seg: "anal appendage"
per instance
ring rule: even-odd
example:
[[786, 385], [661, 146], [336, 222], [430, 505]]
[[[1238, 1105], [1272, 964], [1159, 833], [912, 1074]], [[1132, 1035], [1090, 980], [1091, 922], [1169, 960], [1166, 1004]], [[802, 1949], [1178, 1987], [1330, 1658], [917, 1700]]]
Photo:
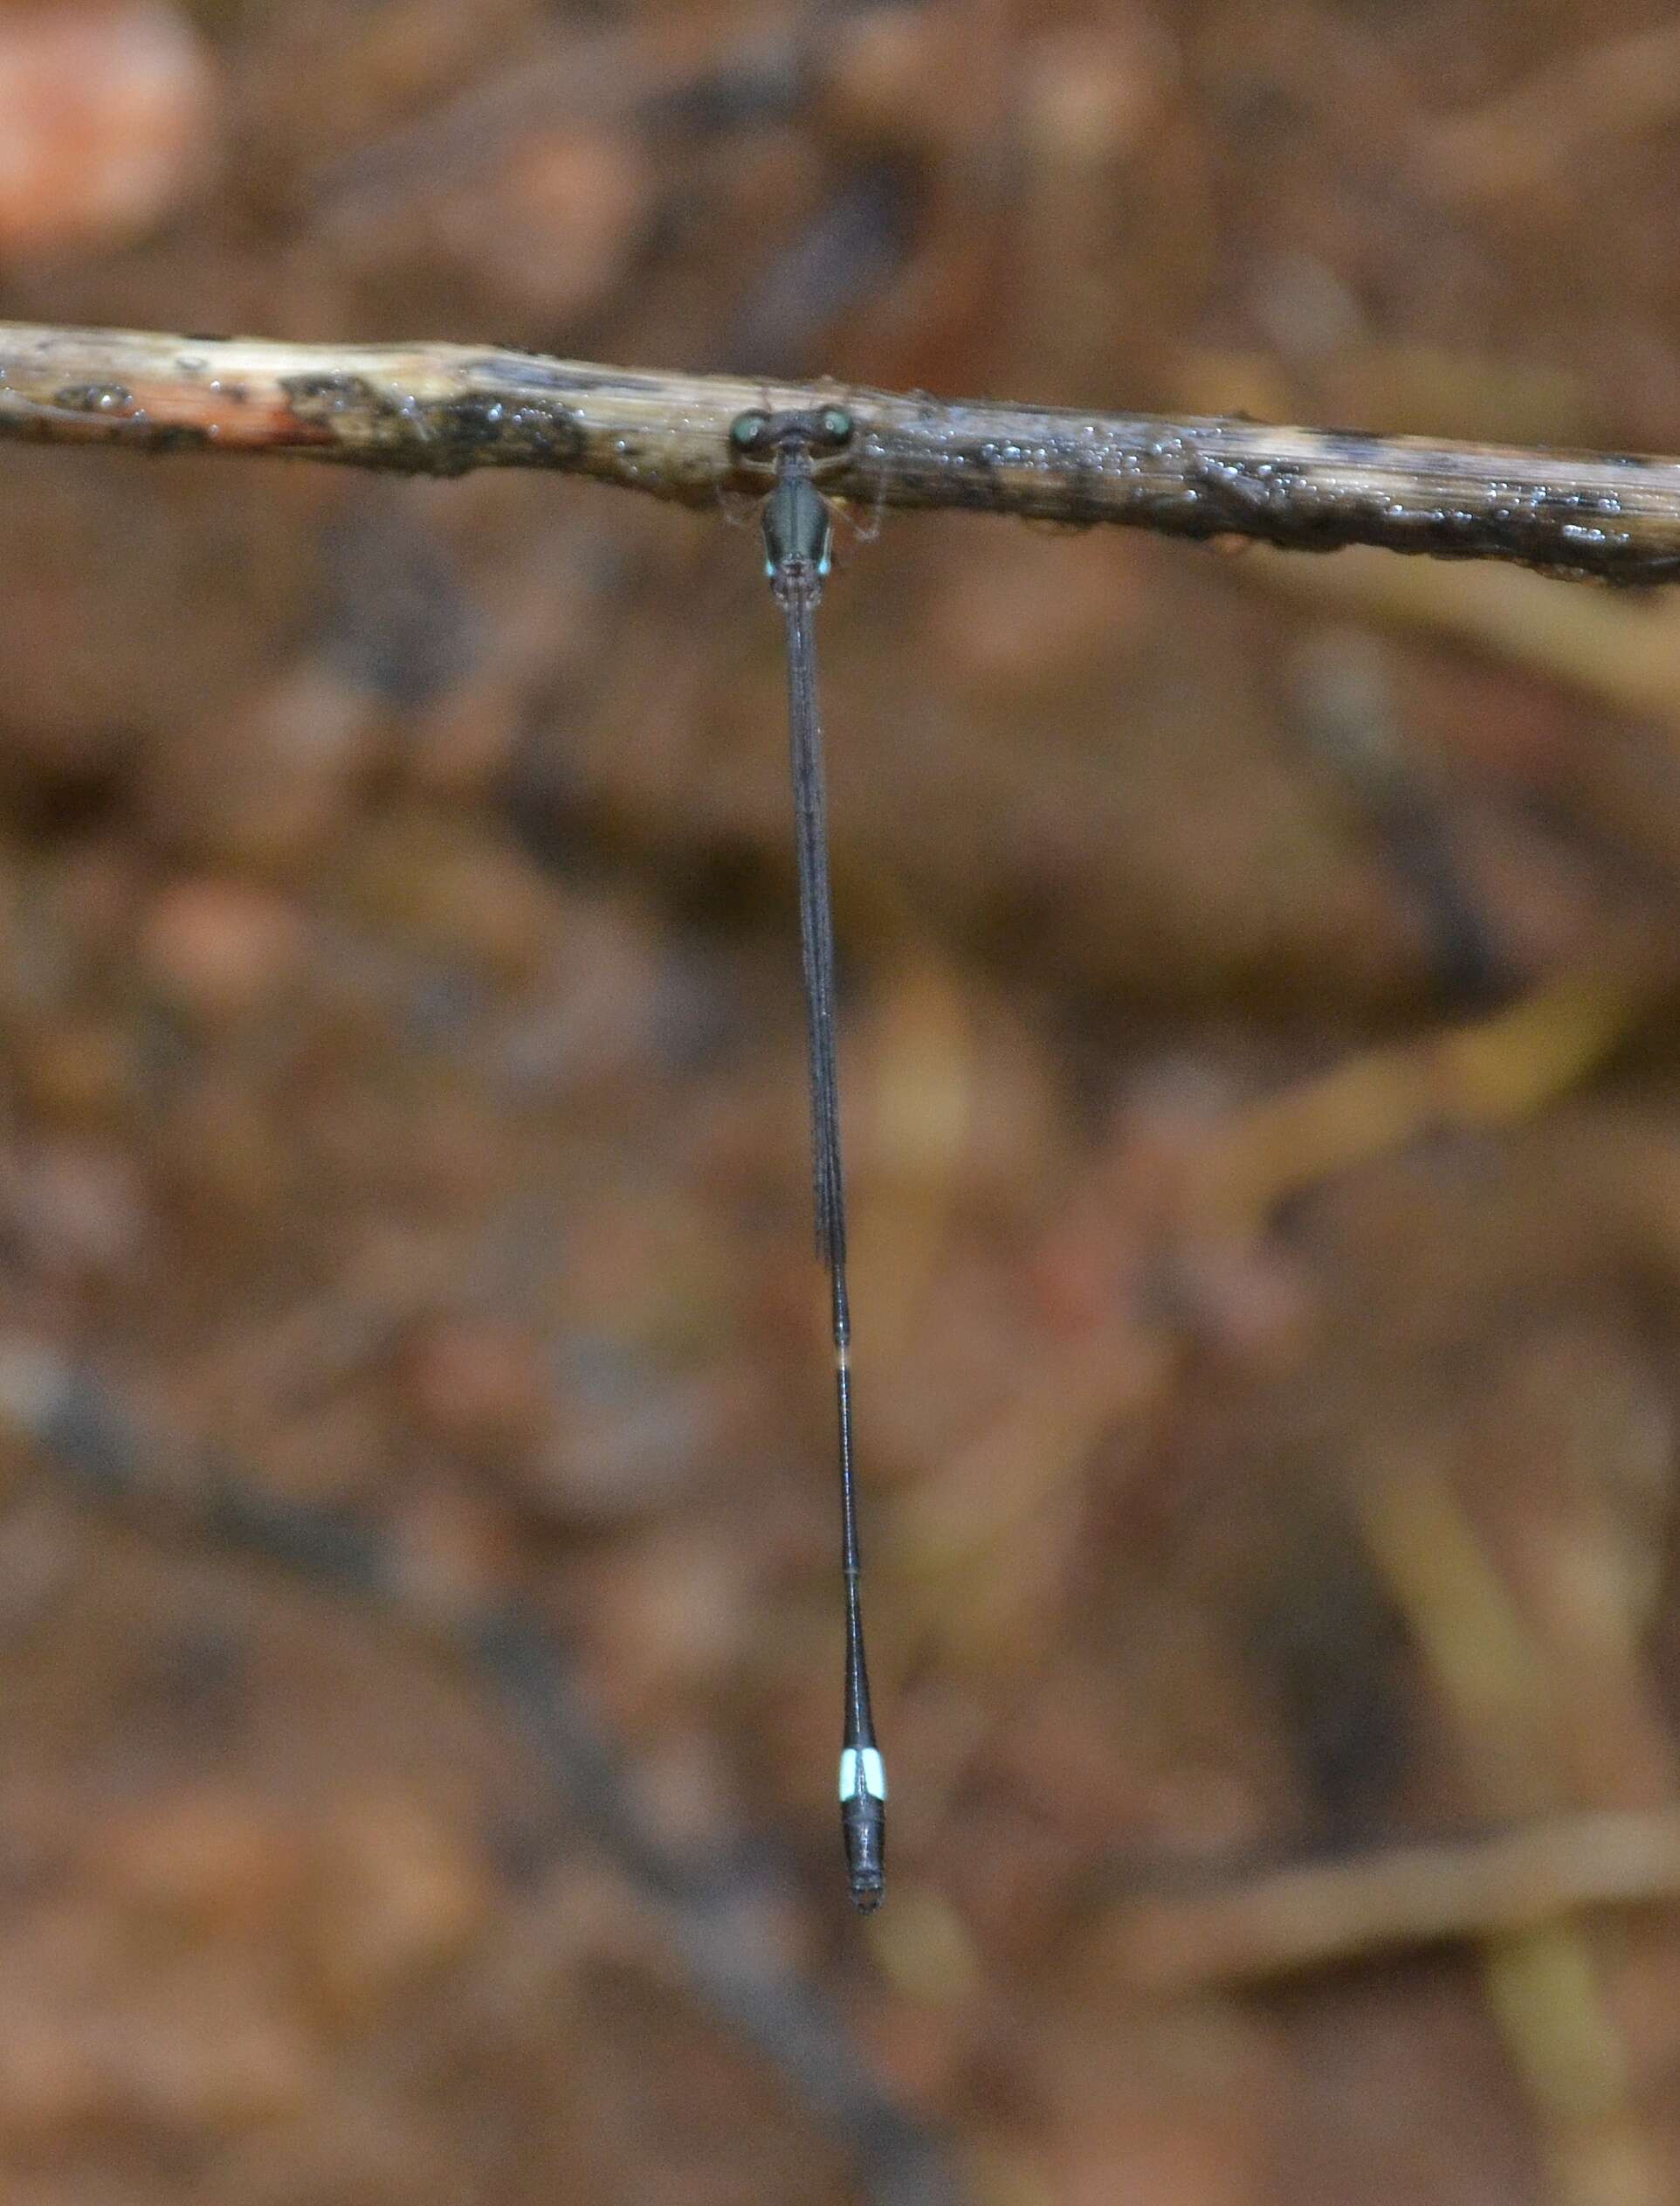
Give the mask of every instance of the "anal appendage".
[[872, 1912], [881, 1902], [885, 1891], [885, 1848], [886, 1782], [882, 1758], [877, 1748], [844, 1748], [840, 1758], [839, 1786], [843, 1837], [853, 1904], [862, 1912]]

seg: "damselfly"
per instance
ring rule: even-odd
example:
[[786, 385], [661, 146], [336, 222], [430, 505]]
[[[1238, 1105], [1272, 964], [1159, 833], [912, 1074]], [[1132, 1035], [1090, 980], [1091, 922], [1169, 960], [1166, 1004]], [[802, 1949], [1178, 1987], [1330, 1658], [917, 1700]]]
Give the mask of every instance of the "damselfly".
[[786, 624], [792, 780], [809, 1050], [816, 1246], [830, 1279], [837, 1395], [843, 1570], [845, 1606], [844, 1710], [839, 1782], [842, 1830], [852, 1899], [862, 1911], [875, 1909], [883, 1898], [886, 1783], [872, 1723], [861, 1608], [851, 1406], [845, 1216], [835, 1041], [835, 956], [821, 732], [816, 695], [814, 616], [831, 561], [832, 510], [817, 485], [818, 471], [844, 453], [856, 433], [852, 416], [841, 407], [804, 412], [745, 411], [731, 424], [731, 445], [738, 459], [774, 471], [775, 483], [761, 508], [767, 575]]

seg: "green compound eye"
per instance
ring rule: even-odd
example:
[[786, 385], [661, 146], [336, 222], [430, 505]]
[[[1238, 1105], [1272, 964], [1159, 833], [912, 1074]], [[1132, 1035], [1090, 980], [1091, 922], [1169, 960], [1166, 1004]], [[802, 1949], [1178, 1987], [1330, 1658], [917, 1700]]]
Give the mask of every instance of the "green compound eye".
[[761, 411], [749, 410], [738, 416], [730, 427], [729, 437], [732, 446], [739, 452], [750, 453], [761, 450], [767, 440], [769, 425], [768, 417]]
[[846, 409], [836, 406], [823, 409], [818, 417], [820, 427], [826, 441], [837, 447], [843, 446], [850, 442], [854, 433], [855, 424], [853, 417]]

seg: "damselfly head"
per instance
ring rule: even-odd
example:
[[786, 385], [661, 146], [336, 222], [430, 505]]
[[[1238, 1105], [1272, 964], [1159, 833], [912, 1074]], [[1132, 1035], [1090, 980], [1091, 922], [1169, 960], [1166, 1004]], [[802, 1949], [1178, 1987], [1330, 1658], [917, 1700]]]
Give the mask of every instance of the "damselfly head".
[[856, 432], [856, 420], [848, 409], [833, 405], [816, 410], [774, 413], [760, 409], [747, 410], [734, 418], [728, 431], [730, 448], [736, 458], [757, 465], [775, 465], [781, 457], [801, 453], [824, 463], [850, 445]]

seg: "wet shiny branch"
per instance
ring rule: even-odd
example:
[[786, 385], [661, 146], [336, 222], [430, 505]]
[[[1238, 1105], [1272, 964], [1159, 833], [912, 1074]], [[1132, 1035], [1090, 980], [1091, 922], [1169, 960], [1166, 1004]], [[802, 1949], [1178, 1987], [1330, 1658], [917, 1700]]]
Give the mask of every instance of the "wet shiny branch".
[[105, 445], [157, 454], [217, 452], [293, 454], [403, 472], [449, 476], [490, 465], [548, 469], [701, 507], [726, 488], [758, 489], [729, 445], [730, 424], [750, 407], [779, 413], [841, 404], [857, 424], [851, 450], [824, 490], [870, 507], [964, 508], [1079, 526], [1109, 522], [1185, 538], [1247, 540], [1320, 553], [1355, 543], [1439, 557], [1508, 560], [1560, 576], [1654, 584], [1680, 576], [1680, 460], [1643, 456], [1528, 450], [1229, 420], [1160, 417], [935, 399], [832, 383], [800, 384], [625, 369], [461, 344], [343, 347], [0, 324], [0, 438], [45, 443]]

